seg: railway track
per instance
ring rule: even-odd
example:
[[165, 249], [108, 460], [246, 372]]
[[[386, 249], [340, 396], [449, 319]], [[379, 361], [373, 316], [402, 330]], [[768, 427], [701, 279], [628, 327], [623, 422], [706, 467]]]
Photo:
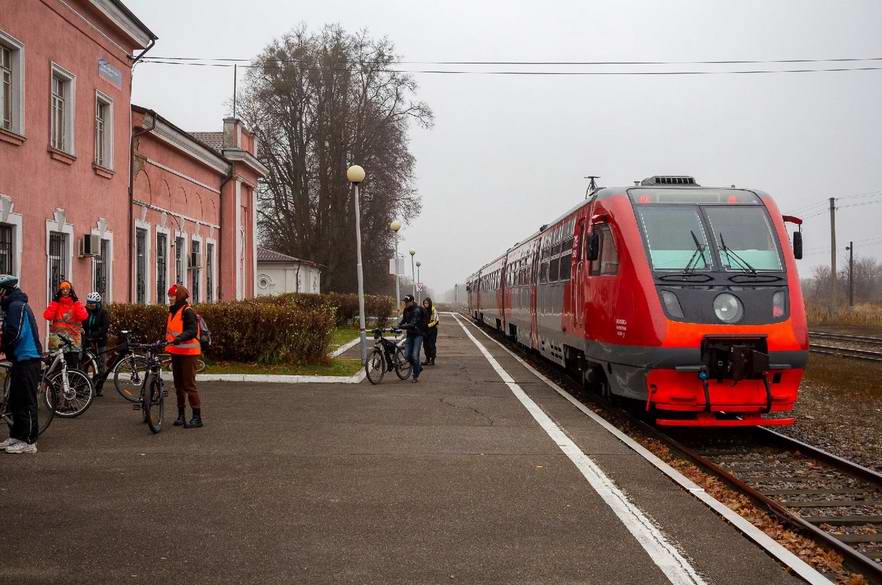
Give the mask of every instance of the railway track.
[[[882, 362], [882, 337], [841, 334], [816, 331], [810, 331], [810, 351], [816, 353], [869, 361]], [[815, 340], [824, 340], [824, 343], [816, 343]]]
[[763, 428], [742, 429], [710, 432], [695, 429], [660, 433], [661, 439], [705, 470], [717, 475], [790, 524], [816, 540], [841, 553], [850, 565], [878, 583], [882, 583], [882, 475], [874, 471], [782, 434]]

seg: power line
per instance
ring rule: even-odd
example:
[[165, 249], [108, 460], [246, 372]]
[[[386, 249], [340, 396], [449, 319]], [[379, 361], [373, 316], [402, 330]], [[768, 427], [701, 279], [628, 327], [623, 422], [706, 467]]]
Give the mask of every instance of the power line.
[[[618, 60], [574, 61], [570, 60], [558, 61], [510, 60], [427, 60], [423, 61], [411, 60], [370, 61], [364, 63], [366, 64], [448, 65], [499, 65], [508, 66], [513, 65], [570, 66], [625, 65], [716, 65], [739, 64], [785, 64], [808, 63], [843, 62], [882, 61], [882, 57], [875, 56], [871, 57], [811, 58], [751, 60], [747, 59], [711, 60]], [[213, 57], [148, 56], [144, 60], [191, 61], [212, 61], [238, 63], [252, 63], [258, 59]], [[282, 59], [262, 58], [264, 62], [296, 63], [307, 62], [301, 59]]]
[[[477, 70], [421, 69], [393, 69], [387, 68], [376, 70], [383, 73], [398, 73], [469, 76], [637, 76], [684, 76], [729, 75], [784, 74], [849, 72], [860, 71], [881, 71], [882, 66], [807, 68], [797, 69], [760, 69], [721, 71], [699, 70], [664, 71], [534, 71], [498, 70], [483, 71]], [[209, 63], [190, 61], [172, 61], [146, 58], [140, 62], [147, 64], [230, 68], [237, 66], [233, 63]], [[242, 68], [261, 68], [262, 65], [237, 65]], [[350, 71], [355, 68], [331, 68], [331, 70]], [[311, 67], [306, 69], [322, 70], [320, 67]]]

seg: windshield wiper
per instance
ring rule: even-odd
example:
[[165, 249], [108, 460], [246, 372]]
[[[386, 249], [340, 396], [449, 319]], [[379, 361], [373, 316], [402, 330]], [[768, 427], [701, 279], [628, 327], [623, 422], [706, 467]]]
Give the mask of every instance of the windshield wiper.
[[731, 269], [731, 260], [734, 258], [739, 263], [741, 268], [756, 276], [757, 271], [745, 260], [732, 250], [727, 247], [722, 233], [719, 234], [720, 239], [721, 249], [726, 255], [728, 262]]
[[699, 254], [706, 265], [707, 265], [706, 259], [704, 256], [704, 247], [699, 242], [693, 230], [689, 230], [695, 246], [695, 250], [683, 270], [685, 274], [691, 274], [697, 267], [697, 261]]

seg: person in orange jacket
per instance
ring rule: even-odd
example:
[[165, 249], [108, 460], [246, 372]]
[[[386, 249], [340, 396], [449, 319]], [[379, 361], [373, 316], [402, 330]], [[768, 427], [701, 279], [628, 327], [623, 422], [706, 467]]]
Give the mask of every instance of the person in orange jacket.
[[[43, 313], [44, 318], [50, 322], [49, 345], [50, 351], [65, 348], [65, 359], [69, 368], [77, 368], [79, 363], [79, 356], [82, 346], [83, 323], [89, 316], [84, 305], [79, 300], [70, 282], [62, 279], [51, 303]], [[60, 339], [62, 335], [71, 341], [72, 346], [65, 346]]]
[[[188, 428], [199, 428], [203, 426], [200, 395], [196, 383], [196, 361], [201, 352], [199, 337], [198, 318], [188, 301], [190, 293], [182, 284], [174, 284], [168, 289], [169, 306], [166, 329], [166, 350], [172, 357], [172, 369], [178, 409], [178, 416], [173, 425]], [[189, 402], [193, 416], [189, 422], [185, 420], [185, 402]]]

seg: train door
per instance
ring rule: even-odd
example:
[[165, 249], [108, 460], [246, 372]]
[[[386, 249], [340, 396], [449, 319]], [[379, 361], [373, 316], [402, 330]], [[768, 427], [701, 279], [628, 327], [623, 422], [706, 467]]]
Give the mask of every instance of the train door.
[[587, 233], [585, 217], [580, 217], [576, 225], [573, 247], [573, 257], [574, 265], [571, 283], [573, 313], [575, 329], [581, 337], [585, 332], [585, 317], [586, 289], [587, 281], [585, 275], [587, 264], [585, 250]]
[[538, 237], [533, 241], [530, 259], [529, 286], [530, 302], [529, 307], [531, 327], [530, 335], [531, 343], [531, 347], [535, 349], [539, 349], [538, 312], [538, 285], [540, 261], [540, 253], [541, 237]]
[[[618, 290], [618, 273], [619, 269], [618, 252], [618, 246], [613, 227], [608, 221], [592, 224], [591, 229], [598, 234], [599, 257], [588, 265], [588, 282], [587, 291], [591, 316], [591, 324], [588, 337], [594, 339], [600, 339], [606, 341], [614, 341], [623, 335], [615, 319]], [[627, 328], [627, 323], [623, 323], [623, 327]]]

